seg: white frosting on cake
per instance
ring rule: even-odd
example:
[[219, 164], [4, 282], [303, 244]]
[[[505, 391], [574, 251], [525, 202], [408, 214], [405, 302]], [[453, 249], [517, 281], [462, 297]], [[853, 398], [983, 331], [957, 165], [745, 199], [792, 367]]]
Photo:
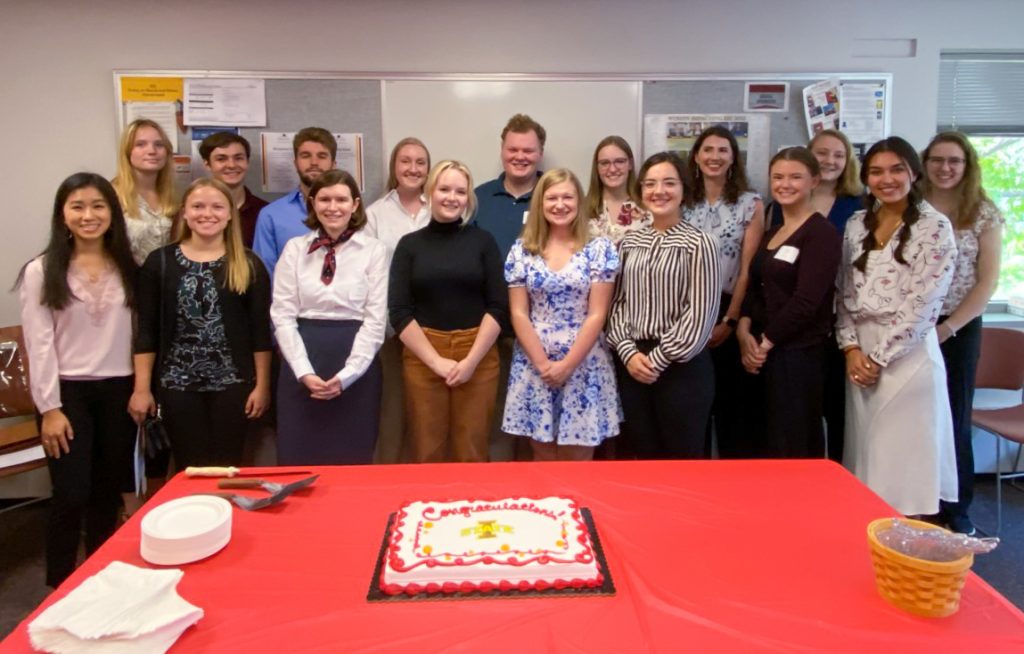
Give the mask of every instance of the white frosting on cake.
[[388, 593], [406, 593], [520, 588], [579, 587], [600, 585], [602, 578], [587, 529], [573, 500], [561, 497], [541, 498], [508, 498], [496, 500], [409, 503], [399, 510], [389, 538], [381, 580], [381, 588]]

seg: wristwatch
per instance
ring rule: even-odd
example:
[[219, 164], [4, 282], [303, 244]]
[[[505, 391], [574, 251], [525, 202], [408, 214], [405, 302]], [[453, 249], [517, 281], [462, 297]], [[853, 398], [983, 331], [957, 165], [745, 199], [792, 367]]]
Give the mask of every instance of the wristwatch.
[[735, 329], [738, 325], [738, 320], [725, 316], [721, 319], [721, 324], [724, 324], [733, 329]]

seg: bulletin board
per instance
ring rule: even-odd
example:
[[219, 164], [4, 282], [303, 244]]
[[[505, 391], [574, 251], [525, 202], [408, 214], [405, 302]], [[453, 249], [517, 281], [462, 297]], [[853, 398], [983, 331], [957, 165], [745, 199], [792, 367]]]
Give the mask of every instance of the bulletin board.
[[[417, 136], [429, 146], [433, 159], [456, 158], [467, 162], [478, 184], [500, 173], [500, 131], [508, 117], [517, 112], [529, 113], [549, 131], [543, 167], [570, 167], [587, 186], [594, 145], [607, 134], [619, 134], [632, 144], [638, 160], [643, 157], [644, 114], [744, 113], [744, 83], [762, 80], [789, 81], [788, 111], [765, 113], [770, 129], [770, 150], [807, 143], [807, 130], [802, 111], [802, 87], [830, 77], [883, 84], [886, 92], [885, 114], [886, 134], [891, 123], [892, 74], [880, 73], [805, 73], [702, 75], [525, 75], [513, 74], [491, 75], [461, 74], [441, 75], [358, 73], [163, 70], [151, 71], [114, 71], [114, 89], [118, 135], [127, 121], [122, 96], [122, 80], [143, 77], [174, 79], [195, 78], [256, 78], [265, 80], [267, 126], [239, 128], [254, 147], [246, 185], [267, 200], [278, 196], [261, 191], [260, 132], [293, 132], [307, 126], [321, 126], [332, 132], [363, 134], [364, 199], [368, 204], [382, 194], [387, 176], [386, 169], [391, 146], [405, 136]], [[183, 147], [190, 137], [190, 128], [185, 127], [178, 137]]]

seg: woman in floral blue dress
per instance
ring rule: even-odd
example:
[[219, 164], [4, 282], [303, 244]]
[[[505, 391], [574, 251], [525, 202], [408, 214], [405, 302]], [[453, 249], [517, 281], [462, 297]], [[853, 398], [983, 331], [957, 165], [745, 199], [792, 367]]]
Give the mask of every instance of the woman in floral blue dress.
[[508, 284], [512, 322], [517, 337], [512, 364], [502, 429], [507, 433], [530, 437], [535, 460], [590, 460], [595, 447], [605, 439], [617, 435], [622, 417], [613, 364], [601, 333], [609, 310], [619, 261], [614, 246], [606, 237], [589, 238], [587, 221], [578, 211], [583, 192], [578, 179], [565, 168], [548, 171], [539, 181], [534, 192], [522, 237], [514, 243], [505, 265], [505, 277]]

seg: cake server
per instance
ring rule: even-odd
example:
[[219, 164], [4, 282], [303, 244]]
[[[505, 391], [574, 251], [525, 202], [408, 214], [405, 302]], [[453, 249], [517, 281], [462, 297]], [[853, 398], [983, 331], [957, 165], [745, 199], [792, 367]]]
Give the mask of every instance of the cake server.
[[240, 477], [257, 477], [311, 474], [311, 470], [270, 470], [262, 468], [249, 468], [241, 469], [232, 466], [228, 467], [197, 467], [191, 466], [186, 468], [185, 473], [187, 477], [225, 477], [229, 478]]
[[199, 495], [215, 496], [223, 498], [231, 502], [240, 508], [247, 511], [253, 511], [265, 508], [282, 501], [288, 495], [284, 494], [269, 495], [268, 497], [256, 498], [235, 494], [234, 493], [207, 492], [194, 494]]
[[282, 493], [286, 496], [311, 485], [319, 478], [318, 474], [286, 484], [282, 484], [268, 481], [258, 478], [230, 479], [223, 479], [218, 482], [218, 488], [225, 489], [252, 488], [261, 488], [269, 493], [274, 494]]

